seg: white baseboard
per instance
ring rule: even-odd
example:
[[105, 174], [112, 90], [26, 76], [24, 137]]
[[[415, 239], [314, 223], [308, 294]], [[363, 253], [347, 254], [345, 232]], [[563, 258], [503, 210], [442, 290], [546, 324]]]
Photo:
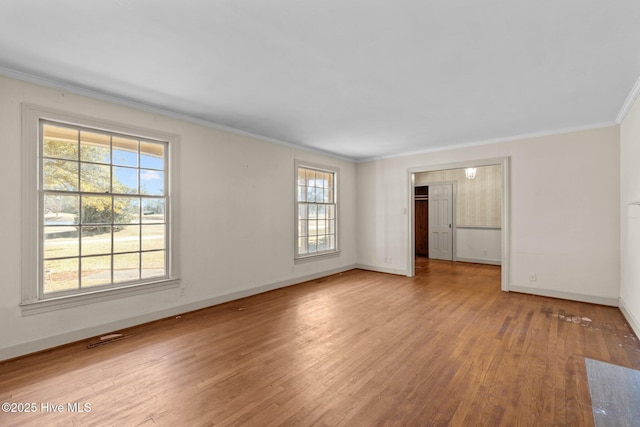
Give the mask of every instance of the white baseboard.
[[458, 257], [455, 261], [463, 262], [476, 263], [481, 264], [496, 265], [500, 266], [502, 264], [500, 260], [483, 259], [479, 258], [462, 258]]
[[362, 264], [356, 264], [356, 268], [364, 270], [391, 274], [398, 275], [406, 276], [407, 274], [406, 270], [397, 269], [381, 267]]
[[536, 295], [583, 302], [618, 307], [618, 299], [571, 293], [552, 290], [521, 286], [510, 284], [509, 287], [509, 292], [517, 292]]
[[640, 322], [631, 312], [621, 297], [619, 300], [619, 308], [623, 314], [626, 320], [629, 324], [636, 336], [640, 337]]
[[277, 289], [351, 270], [357, 268], [356, 263], [347, 266], [322, 272], [257, 287], [230, 293], [161, 310], [108, 323], [78, 330], [6, 347], [0, 349], [0, 361], [18, 357], [100, 335], [189, 312]]

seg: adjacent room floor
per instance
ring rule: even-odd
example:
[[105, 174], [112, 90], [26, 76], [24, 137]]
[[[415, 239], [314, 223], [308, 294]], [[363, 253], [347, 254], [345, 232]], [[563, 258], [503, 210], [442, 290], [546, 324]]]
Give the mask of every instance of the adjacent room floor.
[[386, 425], [556, 425], [585, 426], [594, 425], [585, 358], [634, 369], [640, 369], [640, 345], [617, 308], [500, 291], [500, 267], [430, 260], [419, 258], [414, 278], [355, 270], [126, 330], [123, 339], [88, 349], [98, 339], [88, 340], [0, 364], [0, 401], [32, 405], [29, 413], [0, 413], [0, 425], [241, 425], [245, 426], [290, 425], [361, 426]]

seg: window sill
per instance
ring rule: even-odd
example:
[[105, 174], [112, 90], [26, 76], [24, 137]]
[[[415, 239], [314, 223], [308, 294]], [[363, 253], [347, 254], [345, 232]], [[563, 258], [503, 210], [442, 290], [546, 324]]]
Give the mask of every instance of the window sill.
[[314, 255], [310, 255], [298, 257], [294, 258], [294, 263], [297, 264], [310, 262], [318, 260], [323, 260], [323, 259], [339, 257], [340, 255], [340, 250], [336, 251], [324, 253]]
[[23, 316], [38, 314], [78, 306], [82, 306], [90, 303], [107, 301], [129, 296], [138, 295], [179, 287], [180, 283], [180, 278], [166, 279], [159, 281], [136, 284], [117, 288], [107, 289], [75, 295], [70, 295], [51, 298], [34, 301], [22, 302], [20, 305]]

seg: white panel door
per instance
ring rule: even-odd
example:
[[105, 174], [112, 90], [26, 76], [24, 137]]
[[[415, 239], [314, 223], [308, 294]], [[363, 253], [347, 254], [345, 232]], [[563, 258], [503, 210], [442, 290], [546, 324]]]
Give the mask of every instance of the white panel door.
[[429, 185], [429, 258], [447, 260], [453, 260], [453, 237], [452, 228], [453, 206], [453, 184], [439, 184], [437, 185]]

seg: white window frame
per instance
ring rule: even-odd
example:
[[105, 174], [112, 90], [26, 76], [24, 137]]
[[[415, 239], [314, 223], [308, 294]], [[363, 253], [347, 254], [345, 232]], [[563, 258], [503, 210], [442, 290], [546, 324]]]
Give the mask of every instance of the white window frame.
[[[23, 103], [22, 110], [22, 167], [22, 295], [21, 306], [23, 315], [35, 314], [80, 305], [172, 288], [180, 286], [178, 227], [179, 222], [177, 212], [179, 189], [178, 174], [178, 145], [179, 137], [175, 135], [97, 119]], [[40, 121], [47, 121], [133, 136], [167, 143], [166, 214], [167, 229], [166, 242], [167, 259], [166, 263], [167, 277], [132, 282], [73, 293], [55, 293], [46, 296], [42, 290], [42, 264], [43, 260], [42, 241], [43, 226], [41, 214], [43, 210], [41, 192], [42, 143], [40, 139]]]
[[[340, 213], [339, 190], [339, 168], [315, 163], [296, 160], [294, 163], [294, 252], [294, 263], [298, 263], [339, 256], [340, 255], [339, 234]], [[335, 249], [323, 251], [322, 252], [301, 254], [298, 252], [299, 228], [299, 218], [298, 210], [300, 201], [298, 199], [298, 168], [312, 169], [317, 171], [333, 173], [333, 188], [334, 196], [333, 203], [335, 206]]]

